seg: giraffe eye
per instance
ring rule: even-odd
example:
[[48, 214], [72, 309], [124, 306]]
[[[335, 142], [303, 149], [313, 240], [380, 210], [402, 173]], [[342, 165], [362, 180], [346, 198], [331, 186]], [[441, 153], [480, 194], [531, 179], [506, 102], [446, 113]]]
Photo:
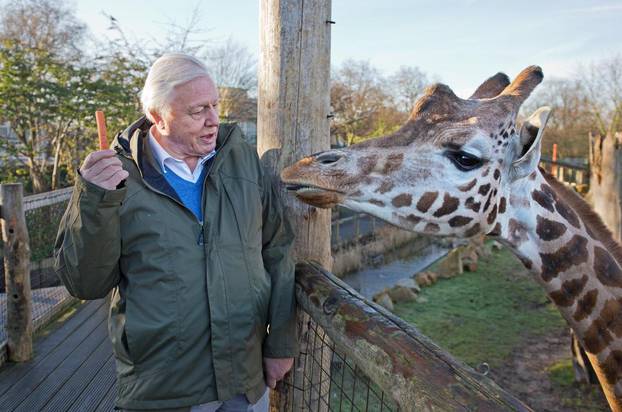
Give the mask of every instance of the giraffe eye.
[[446, 151], [445, 154], [454, 164], [459, 170], [464, 171], [469, 171], [478, 168], [483, 165], [483, 160], [469, 153], [462, 151]]

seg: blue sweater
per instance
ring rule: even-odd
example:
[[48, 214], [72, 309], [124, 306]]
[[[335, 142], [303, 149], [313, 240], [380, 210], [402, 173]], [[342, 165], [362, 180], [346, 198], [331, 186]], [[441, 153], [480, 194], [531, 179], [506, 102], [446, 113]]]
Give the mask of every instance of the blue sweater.
[[203, 221], [203, 212], [201, 203], [202, 197], [203, 186], [208, 167], [210, 162], [206, 162], [199, 178], [195, 183], [190, 182], [176, 175], [172, 170], [165, 166], [166, 172], [164, 175], [167, 181], [175, 191], [185, 206], [194, 213], [198, 220], [202, 223]]

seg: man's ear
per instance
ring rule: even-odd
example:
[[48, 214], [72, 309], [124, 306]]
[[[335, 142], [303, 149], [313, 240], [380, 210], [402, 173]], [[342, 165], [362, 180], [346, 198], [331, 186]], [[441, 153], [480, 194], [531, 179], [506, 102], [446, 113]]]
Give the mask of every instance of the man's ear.
[[164, 125], [163, 116], [156, 111], [154, 110], [150, 110], [150, 114], [154, 124], [155, 124], [158, 129], [160, 129], [164, 128]]
[[541, 143], [542, 135], [551, 111], [550, 107], [544, 106], [535, 111], [529, 118], [525, 120], [521, 128], [518, 141], [515, 146], [515, 160], [512, 161], [510, 173], [511, 181], [513, 181], [527, 176], [537, 169], [540, 160], [541, 152]]

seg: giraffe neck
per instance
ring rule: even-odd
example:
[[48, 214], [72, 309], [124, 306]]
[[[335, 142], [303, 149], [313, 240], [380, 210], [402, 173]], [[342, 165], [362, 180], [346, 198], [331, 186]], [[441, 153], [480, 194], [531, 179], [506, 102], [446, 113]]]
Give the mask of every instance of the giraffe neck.
[[[496, 230], [502, 241], [510, 247], [523, 263], [533, 274], [579, 338], [591, 359], [609, 401], [614, 409], [622, 408], [622, 257], [621, 249], [613, 240], [611, 234], [583, 200], [549, 176], [538, 171], [508, 188], [510, 202], [506, 212], [498, 218], [499, 225]], [[610, 397], [618, 403], [615, 408]]]

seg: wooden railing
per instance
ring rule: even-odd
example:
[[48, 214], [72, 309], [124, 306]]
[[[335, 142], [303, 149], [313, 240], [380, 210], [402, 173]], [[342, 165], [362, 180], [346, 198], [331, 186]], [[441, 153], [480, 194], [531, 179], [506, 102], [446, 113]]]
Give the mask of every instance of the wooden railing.
[[352, 361], [404, 411], [425, 410], [455, 411], [460, 410], [495, 411], [513, 410], [518, 411], [530, 411], [529, 407], [497, 385], [490, 379], [455, 359], [423, 335], [413, 326], [374, 303], [367, 300], [342, 281], [315, 263], [300, 263], [296, 271], [296, 294], [298, 305], [318, 323], [334, 343], [337, 350], [345, 352]]

